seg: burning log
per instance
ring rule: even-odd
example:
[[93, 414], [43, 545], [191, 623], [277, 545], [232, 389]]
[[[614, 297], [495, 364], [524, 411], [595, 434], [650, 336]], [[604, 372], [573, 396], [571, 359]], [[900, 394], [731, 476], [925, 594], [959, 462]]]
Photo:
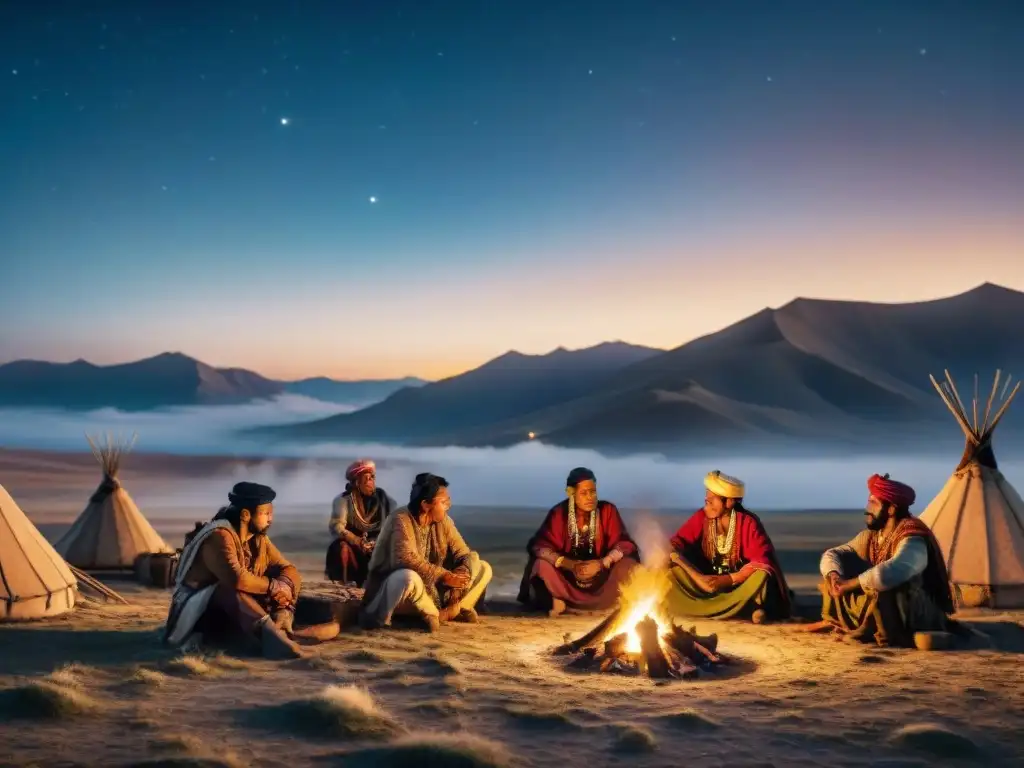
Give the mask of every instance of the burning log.
[[626, 654], [626, 647], [628, 637], [626, 633], [621, 633], [604, 642], [604, 652], [605, 656], [614, 658], [622, 656]]
[[577, 640], [564, 643], [553, 650], [553, 655], [566, 655], [578, 652], [582, 649], [600, 642], [611, 629], [619, 618], [621, 608], [616, 608], [592, 630]]
[[659, 635], [659, 628], [657, 622], [650, 617], [646, 617], [637, 624], [635, 629], [640, 639], [642, 656], [645, 663], [648, 675], [652, 678], [662, 679], [670, 677], [670, 663], [663, 650]]
[[[625, 606], [612, 612], [590, 631], [575, 641], [566, 634], [563, 644], [554, 649], [554, 654], [574, 656], [568, 666], [575, 670], [631, 675], [645, 674], [654, 679], [677, 678], [691, 678], [727, 663], [728, 659], [717, 653], [718, 639], [716, 634], [705, 636], [697, 635], [695, 626], [687, 630], [673, 623], [664, 631], [665, 624], [652, 614], [642, 615], [634, 627], [622, 626], [623, 617], [634, 619], [638, 614], [635, 607]], [[608, 636], [613, 632], [619, 630], [619, 634]]]
[[665, 642], [685, 656], [692, 657], [696, 645], [701, 646], [703, 650], [712, 654], [716, 652], [718, 644], [717, 634], [712, 634], [708, 636], [699, 636], [695, 634], [695, 626], [688, 631], [677, 625], [673, 624], [670, 631], [662, 637]]

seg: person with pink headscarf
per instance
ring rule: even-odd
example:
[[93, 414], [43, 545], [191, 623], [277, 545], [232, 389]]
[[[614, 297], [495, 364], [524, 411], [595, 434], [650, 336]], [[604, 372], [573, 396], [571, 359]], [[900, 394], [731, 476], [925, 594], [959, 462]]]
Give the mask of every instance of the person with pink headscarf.
[[345, 491], [333, 500], [329, 529], [334, 539], [327, 551], [325, 569], [327, 578], [334, 581], [362, 586], [367, 577], [369, 561], [384, 521], [397, 507], [395, 500], [376, 484], [376, 465], [371, 459], [359, 459], [348, 466], [345, 476], [347, 481]]

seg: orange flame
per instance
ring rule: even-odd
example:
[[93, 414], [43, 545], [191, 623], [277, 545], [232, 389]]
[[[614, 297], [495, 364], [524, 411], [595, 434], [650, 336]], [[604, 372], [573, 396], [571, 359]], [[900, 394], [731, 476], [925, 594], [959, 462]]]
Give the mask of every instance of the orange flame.
[[667, 631], [672, 624], [663, 611], [664, 601], [671, 588], [671, 582], [668, 571], [663, 568], [650, 568], [638, 565], [632, 572], [629, 579], [620, 587], [620, 604], [622, 608], [622, 616], [608, 636], [614, 636], [623, 632], [627, 633], [626, 652], [638, 654], [641, 650], [640, 639], [635, 630], [636, 625], [648, 616], [658, 624], [659, 635]]

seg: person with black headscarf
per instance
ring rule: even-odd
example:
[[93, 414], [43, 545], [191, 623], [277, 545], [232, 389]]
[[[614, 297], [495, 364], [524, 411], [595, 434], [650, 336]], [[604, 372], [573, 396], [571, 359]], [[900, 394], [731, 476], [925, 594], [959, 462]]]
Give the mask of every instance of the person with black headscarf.
[[451, 503], [447, 479], [430, 473], [417, 474], [411, 489], [408, 507], [400, 509], [385, 520], [370, 561], [360, 621], [364, 628], [389, 626], [394, 615], [419, 615], [430, 632], [437, 631], [441, 623], [451, 621], [473, 623], [479, 620], [475, 608], [492, 577], [491, 566], [470, 550], [448, 513]]
[[618, 599], [619, 588], [639, 561], [639, 552], [614, 504], [598, 499], [595, 474], [583, 466], [570, 471], [566, 481], [567, 499], [550, 510], [541, 526], [527, 544], [529, 557], [520, 588], [519, 601], [532, 607], [547, 610], [550, 616], [557, 616], [569, 608], [588, 610], [602, 610], [612, 607]]
[[298, 569], [282, 555], [267, 535], [273, 520], [273, 504], [276, 494], [272, 488], [257, 483], [239, 482], [228, 494], [229, 503], [192, 538], [181, 554], [174, 592], [164, 634], [165, 643], [181, 645], [196, 631], [216, 637], [242, 636], [260, 641], [264, 655], [271, 658], [293, 658], [303, 655], [293, 638], [323, 639], [327, 633], [323, 626], [296, 631], [293, 627], [294, 609], [301, 585]]

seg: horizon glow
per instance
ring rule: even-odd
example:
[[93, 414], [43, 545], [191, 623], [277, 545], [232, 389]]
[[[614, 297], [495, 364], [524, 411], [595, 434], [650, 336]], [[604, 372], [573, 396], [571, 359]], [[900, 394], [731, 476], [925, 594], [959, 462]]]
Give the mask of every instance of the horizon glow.
[[446, 378], [514, 349], [528, 355], [619, 340], [667, 350], [797, 296], [902, 303], [956, 294], [987, 281], [1024, 291], [1021, 224], [1024, 196], [1023, 14], [976, 6], [909, 8], [876, 1], [816, 13], [793, 1], [736, 13], [725, 7], [691, 8], [654, 3], [594, 3], [585, 15], [566, 6], [536, 14], [521, 6], [496, 7], [469, 20], [407, 0], [382, 7], [325, 7], [296, 17], [275, 3], [227, 1], [214, 10], [171, 8], [148, 12], [121, 0], [99, 15], [78, 7], [55, 18], [41, 6], [0, 9], [1, 185], [5, 256], [0, 291], [0, 362], [26, 358], [111, 364], [178, 350], [216, 367], [242, 367], [275, 378]]

